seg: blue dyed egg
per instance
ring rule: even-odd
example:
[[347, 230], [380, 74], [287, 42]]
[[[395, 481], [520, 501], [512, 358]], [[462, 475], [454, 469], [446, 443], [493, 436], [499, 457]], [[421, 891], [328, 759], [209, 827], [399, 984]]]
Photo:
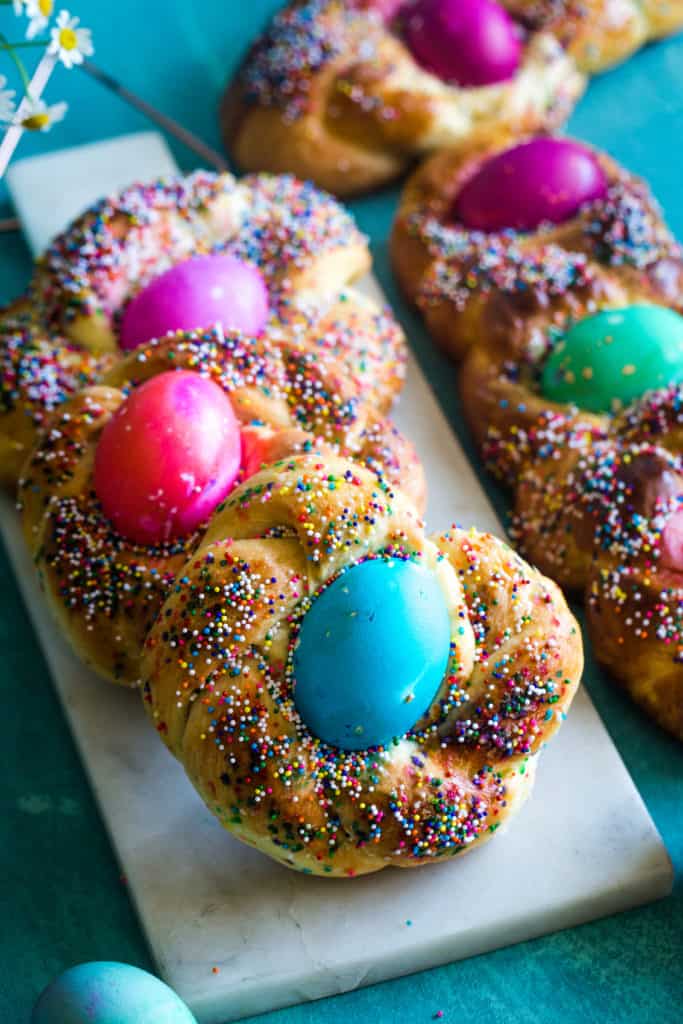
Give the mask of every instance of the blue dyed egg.
[[293, 658], [295, 706], [311, 733], [325, 742], [342, 749], [359, 750], [389, 742], [409, 731], [429, 708], [439, 689], [447, 668], [450, 649], [450, 618], [441, 586], [433, 572], [414, 562], [395, 559], [369, 559], [350, 568], [319, 593], [303, 619]]
[[558, 402], [574, 404], [583, 409], [598, 413], [608, 412], [626, 405], [642, 396], [645, 392], [679, 382], [683, 379], [683, 317], [668, 308], [653, 305], [641, 304], [618, 309], [603, 311], [580, 320], [570, 328], [550, 354], [541, 374], [541, 388], [544, 396]]
[[92, 962], [78, 965], [67, 970], [46, 987], [34, 1008], [30, 1024], [196, 1024], [196, 1020], [187, 1007], [171, 989], [156, 977], [136, 967], [116, 962]]

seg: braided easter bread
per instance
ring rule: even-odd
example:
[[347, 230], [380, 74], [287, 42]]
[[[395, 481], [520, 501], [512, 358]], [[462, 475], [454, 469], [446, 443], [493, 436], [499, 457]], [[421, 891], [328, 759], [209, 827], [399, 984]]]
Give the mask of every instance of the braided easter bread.
[[[584, 87], [584, 78], [553, 33], [544, 30], [544, 13], [534, 26], [523, 12], [519, 28], [524, 34], [519, 67], [509, 80], [483, 86], [460, 87], [447, 82], [420, 66], [403, 39], [398, 22], [382, 18], [381, 3], [356, 4], [343, 0], [306, 0], [287, 4], [255, 44], [226, 94], [221, 115], [226, 145], [238, 163], [247, 170], [291, 171], [343, 196], [359, 193], [397, 177], [421, 154], [446, 146], [470, 147], [483, 139], [510, 138], [528, 132], [553, 129], [564, 121]], [[384, 11], [393, 17], [399, 4], [387, 4]]]
[[[286, 865], [308, 873], [347, 877], [395, 866], [408, 867], [444, 859], [483, 842], [519, 808], [531, 787], [539, 749], [559, 726], [576, 690], [582, 667], [581, 635], [557, 587], [492, 536], [455, 529], [428, 540], [410, 502], [367, 471], [343, 459], [307, 456], [269, 467], [238, 489], [217, 512], [148, 637], [143, 663], [144, 700], [157, 730], [221, 823], [244, 841]], [[315, 735], [301, 709], [305, 659], [328, 640], [335, 660], [332, 675], [313, 675], [322, 692], [321, 720], [327, 728], [335, 705], [353, 685], [359, 661], [376, 666], [371, 692], [358, 695], [365, 711], [344, 726], [348, 741], [336, 745]], [[430, 700], [418, 695], [419, 681], [398, 678], [440, 601], [446, 614], [445, 651], [429, 649], [430, 658], [443, 656]], [[441, 596], [425, 610], [407, 600], [399, 620], [376, 628], [382, 605], [394, 599], [390, 581], [417, 574], [421, 594], [432, 588]], [[373, 702], [383, 728], [414, 699], [413, 723], [390, 741], [373, 744], [365, 716]], [[317, 609], [332, 599], [346, 608], [313, 626]], [[359, 572], [367, 582], [378, 572], [381, 582], [372, 611]], [[350, 642], [358, 659], [355, 664], [344, 659]], [[419, 673], [428, 670], [419, 657]]]
[[407, 182], [392, 232], [391, 252], [394, 269], [408, 298], [417, 304], [434, 339], [458, 359], [472, 346], [482, 344], [501, 352], [501, 362], [513, 350], [520, 354], [540, 343], [547, 326], [580, 316], [594, 308], [652, 301], [683, 308], [683, 259], [646, 184], [602, 153], [589, 150], [606, 179], [606, 195], [582, 204], [574, 215], [558, 224], [544, 223], [531, 231], [474, 231], [454, 218], [453, 207], [467, 182], [499, 156], [512, 151], [501, 145], [486, 145], [464, 157], [452, 149], [432, 156]]
[[[226, 145], [240, 165], [249, 170], [291, 171], [343, 196], [365, 191], [397, 177], [419, 156], [448, 146], [466, 152], [485, 143], [511, 141], [525, 133], [551, 130], [563, 124], [583, 90], [586, 76], [625, 59], [648, 40], [668, 34], [683, 25], [683, 0], [500, 0], [499, 6], [486, 0], [465, 4], [464, 16], [454, 0], [305, 0], [294, 0], [278, 12], [251, 50], [226, 94], [221, 115]], [[462, 73], [463, 36], [448, 37], [448, 22], [462, 16], [469, 25], [475, 54], [483, 45], [484, 53], [466, 59], [474, 66]], [[486, 74], [486, 39], [494, 40], [494, 68], [500, 56], [501, 36], [511, 36], [506, 50], [515, 54], [506, 70]], [[436, 66], [428, 54], [436, 48]]]
[[[552, 137], [504, 150], [489, 147], [464, 159], [453, 151], [436, 155], [408, 182], [392, 239], [393, 262], [405, 291], [417, 302], [435, 339], [462, 361], [460, 387], [464, 413], [490, 468], [515, 491], [515, 539], [524, 555], [568, 589], [586, 592], [595, 654], [662, 725], [683, 737], [683, 593], [676, 573], [683, 568], [683, 551], [677, 547], [680, 454], [679, 389], [665, 387], [683, 378], [683, 319], [683, 257], [646, 186], [605, 156]], [[567, 198], [565, 189], [549, 184], [551, 160], [561, 147], [564, 161], [579, 161], [574, 183], [603, 177], [603, 192], [581, 204], [570, 216], [544, 220], [531, 229], [472, 230], [453, 217], [473, 184], [498, 167], [498, 188], [488, 188], [484, 217], [501, 209], [513, 219], [544, 203], [549, 215]], [[540, 143], [539, 176], [519, 175], [519, 161]]]
[[[94, 483], [94, 459], [102, 432], [129, 394], [144, 383], [172, 371], [190, 371], [218, 384], [229, 397], [241, 430], [242, 480], [259, 470], [262, 465], [298, 451], [316, 451], [326, 456], [340, 451], [371, 467], [378, 477], [402, 486], [418, 510], [425, 506], [424, 474], [412, 446], [384, 417], [402, 381], [405, 356], [402, 333], [391, 316], [378, 313], [371, 302], [345, 294], [318, 318], [303, 313], [275, 326], [259, 339], [224, 334], [220, 327], [192, 334], [178, 333], [140, 347], [118, 362], [97, 386], [88, 387], [63, 406], [25, 465], [19, 488], [24, 530], [45, 590], [59, 620], [78, 653], [102, 675], [120, 684], [135, 684], [139, 673], [139, 656], [145, 636], [178, 570], [201, 539], [201, 528], [160, 543], [141, 543], [122, 534], [103, 512]], [[140, 442], [131, 436], [131, 447]]]
[[132, 298], [171, 267], [197, 255], [223, 250], [259, 269], [267, 287], [270, 311], [280, 319], [295, 307], [334, 298], [344, 286], [370, 269], [366, 239], [358, 231], [351, 217], [333, 199], [289, 177], [254, 176], [237, 182], [232, 176], [198, 172], [186, 178], [132, 186], [117, 196], [102, 200], [77, 219], [39, 258], [27, 295], [0, 315], [0, 481], [12, 484], [46, 417], [58, 403], [87, 383], [92, 383], [121, 356], [119, 341], [121, 319]]
[[[679, 367], [665, 364], [659, 377], [683, 376], [683, 319], [662, 307], [638, 304], [621, 309], [601, 310], [575, 323], [566, 308], [531, 312], [528, 324], [521, 317], [505, 339], [501, 331], [487, 336], [469, 350], [461, 371], [461, 393], [466, 416], [491, 469], [515, 490], [514, 536], [522, 552], [563, 586], [586, 593], [589, 628], [597, 657], [661, 725], [683, 740], [683, 552], [681, 510], [683, 503], [683, 392], [680, 384], [654, 388], [622, 410], [616, 400], [613, 409], [595, 411], [545, 396], [544, 369], [553, 357], [562, 360], [568, 340], [580, 326], [594, 324], [595, 336], [584, 365], [562, 369], [568, 385], [582, 393], [599, 384], [616, 397], [624, 383], [637, 382], [653, 360], [647, 326], [654, 320]], [[620, 330], [635, 317], [634, 347], [622, 354]], [[601, 371], [603, 352], [608, 355], [607, 371]]]

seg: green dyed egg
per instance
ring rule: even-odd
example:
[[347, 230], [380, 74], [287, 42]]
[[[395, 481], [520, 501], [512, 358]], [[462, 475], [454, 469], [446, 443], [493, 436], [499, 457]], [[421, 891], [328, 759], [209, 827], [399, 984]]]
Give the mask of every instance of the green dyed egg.
[[556, 402], [573, 404], [584, 410], [599, 413], [614, 411], [628, 404], [648, 391], [683, 381], [683, 316], [664, 307], [643, 304], [601, 312], [583, 319], [572, 326], [550, 354], [541, 374], [541, 389], [544, 396]]

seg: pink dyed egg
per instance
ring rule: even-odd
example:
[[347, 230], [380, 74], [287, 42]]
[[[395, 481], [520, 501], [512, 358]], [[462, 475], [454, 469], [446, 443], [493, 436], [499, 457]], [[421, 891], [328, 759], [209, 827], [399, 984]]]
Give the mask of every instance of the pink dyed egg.
[[228, 396], [215, 382], [189, 371], [170, 371], [149, 380], [133, 391], [104, 428], [96, 450], [94, 477], [95, 490], [105, 513], [119, 533], [132, 541], [151, 545], [189, 534], [209, 517], [234, 484], [240, 468], [241, 456], [240, 428]]
[[252, 336], [259, 334], [264, 328], [268, 315], [268, 293], [260, 270], [227, 253], [213, 253], [191, 258], [172, 267], [151, 281], [127, 306], [121, 322], [120, 346], [127, 350], [177, 330], [190, 330], [207, 327], [220, 322], [226, 329], [235, 329]]
[[661, 539], [661, 562], [664, 567], [679, 572], [683, 572], [683, 509], [678, 509], [670, 516], [663, 529]]
[[506, 10], [493, 0], [418, 0], [410, 10], [405, 29], [405, 38], [415, 58], [422, 66], [442, 79], [463, 87], [482, 86], [504, 81], [512, 77], [520, 64], [522, 47], [520, 30]]
[[603, 198], [607, 189], [606, 177], [594, 154], [576, 142], [557, 138], [537, 138], [500, 153], [485, 163], [460, 191], [454, 205], [454, 217], [471, 229], [485, 231], [499, 231], [507, 228], [530, 232], [544, 222], [560, 223], [574, 216], [584, 203]]

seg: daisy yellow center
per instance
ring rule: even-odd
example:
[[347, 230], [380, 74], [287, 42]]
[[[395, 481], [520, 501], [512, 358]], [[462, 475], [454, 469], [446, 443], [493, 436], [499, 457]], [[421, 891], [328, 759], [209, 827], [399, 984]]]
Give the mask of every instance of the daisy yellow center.
[[38, 6], [40, 11], [42, 15], [49, 18], [52, 13], [54, 5], [54, 0], [39, 0]]
[[76, 32], [72, 29], [67, 27], [60, 30], [59, 37], [60, 47], [65, 50], [72, 50], [77, 48], [78, 42]]
[[31, 115], [23, 120], [21, 125], [28, 130], [37, 131], [42, 130], [48, 126], [50, 122], [50, 118], [48, 112], [42, 112]]

